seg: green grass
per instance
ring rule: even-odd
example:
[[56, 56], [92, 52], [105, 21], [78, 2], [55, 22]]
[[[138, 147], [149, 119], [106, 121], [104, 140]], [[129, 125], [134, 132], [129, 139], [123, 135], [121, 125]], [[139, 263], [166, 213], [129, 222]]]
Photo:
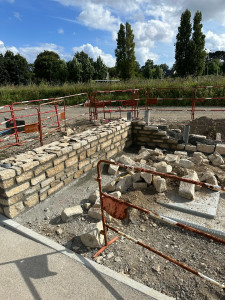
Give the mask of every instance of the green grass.
[[[203, 76], [205, 77], [194, 78], [190, 77], [185, 79], [181, 78], [173, 78], [158, 80], [133, 79], [128, 81], [123, 81], [112, 83], [97, 83], [93, 82], [85, 84], [80, 83], [76, 84], [71, 84], [67, 83], [60, 86], [44, 84], [24, 86], [8, 86], [0, 87], [0, 105], [4, 105], [22, 101], [39, 99], [52, 98], [81, 93], [88, 93], [89, 95], [93, 92], [99, 90], [114, 90], [137, 89], [147, 89], [151, 97], [162, 98], [175, 98], [179, 97], [188, 98], [192, 98], [193, 89], [198, 86], [212, 86], [225, 85], [225, 77], [219, 76]], [[225, 88], [217, 88], [215, 89], [204, 89], [198, 90], [197, 97], [225, 97]], [[174, 100], [170, 101], [161, 101], [160, 104], [165, 105], [186, 105], [190, 104], [190, 101], [177, 101]], [[85, 97], [74, 97], [66, 101], [67, 104], [75, 104], [85, 101]], [[203, 102], [202, 105], [224, 105], [225, 101], [221, 100], [217, 100], [209, 101], [211, 100]], [[105, 95], [106, 99], [113, 99], [114, 95]], [[119, 95], [118, 92], [117, 97], [123, 98], [124, 94]], [[160, 90], [160, 88], [170, 88], [167, 90]], [[129, 94], [125, 97], [129, 100]], [[144, 93], [140, 96], [143, 97]]]

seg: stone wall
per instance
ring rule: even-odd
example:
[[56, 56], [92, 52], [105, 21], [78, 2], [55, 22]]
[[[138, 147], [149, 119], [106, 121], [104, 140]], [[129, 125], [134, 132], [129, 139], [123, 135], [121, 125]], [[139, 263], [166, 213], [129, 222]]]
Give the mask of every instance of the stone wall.
[[12, 218], [24, 211], [26, 209], [34, 206], [74, 180], [79, 178], [83, 174], [96, 167], [97, 163], [100, 159], [108, 159], [114, 156], [132, 143], [131, 138], [131, 129], [130, 122], [124, 121], [117, 121], [84, 132], [70, 137], [65, 137], [61, 140], [35, 149], [24, 154], [17, 155], [1, 162], [0, 173], [0, 213]]

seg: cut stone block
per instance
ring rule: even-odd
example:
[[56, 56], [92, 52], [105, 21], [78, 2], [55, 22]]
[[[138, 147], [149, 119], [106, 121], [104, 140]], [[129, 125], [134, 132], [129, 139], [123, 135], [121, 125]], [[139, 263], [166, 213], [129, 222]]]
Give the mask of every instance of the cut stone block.
[[147, 184], [151, 184], [152, 182], [152, 174], [144, 172], [141, 173], [141, 179], [142, 177]]
[[119, 167], [118, 165], [114, 165], [110, 164], [108, 168], [108, 174], [113, 175], [117, 174]]
[[180, 161], [179, 160], [179, 156], [174, 154], [167, 154], [165, 158], [165, 161], [168, 163], [172, 163]]
[[219, 166], [224, 164], [224, 161], [221, 155], [216, 151], [212, 154], [208, 156], [210, 157], [208, 157], [210, 161], [211, 161], [214, 166]]
[[88, 196], [90, 197], [88, 198], [91, 203], [95, 203], [96, 199], [100, 197], [100, 195], [99, 190], [96, 190]]
[[138, 190], [141, 189], [146, 189], [147, 187], [147, 183], [145, 182], [134, 182], [133, 184], [133, 188]]
[[141, 173], [139, 172], [132, 175], [132, 181], [135, 182], [142, 180], [141, 179]]
[[80, 205], [76, 205], [78, 206], [70, 207], [66, 208], [62, 211], [61, 216], [62, 221], [64, 222], [68, 221], [69, 218], [73, 216], [78, 216], [83, 214], [83, 210], [81, 206]]
[[218, 182], [213, 172], [209, 171], [206, 171], [202, 177], [201, 176], [200, 181], [208, 183], [214, 185], [218, 185]]
[[[102, 220], [102, 216], [101, 209], [99, 208], [91, 207], [88, 212], [88, 216], [94, 219], [98, 220]], [[105, 212], [105, 214], [104, 212], [106, 222], [110, 222], [111, 220], [111, 216], [109, 215]]]
[[213, 153], [215, 149], [215, 145], [198, 144], [197, 144], [197, 150], [205, 153]]
[[100, 233], [103, 229], [102, 224], [102, 222], [98, 222], [91, 230], [85, 233], [80, 236], [82, 242], [86, 247], [95, 248], [100, 248], [103, 244], [104, 240], [104, 236]]
[[216, 147], [216, 151], [221, 155], [225, 155], [225, 144], [217, 144]]
[[109, 183], [105, 186], [103, 188], [104, 191], [109, 192], [114, 192], [116, 188], [116, 182], [114, 179], [113, 181]]
[[155, 165], [154, 166], [158, 172], [165, 173], [170, 173], [172, 170], [172, 166], [167, 164], [166, 162], [162, 161], [158, 163], [153, 164]]
[[180, 166], [184, 168], [188, 168], [187, 169], [194, 167], [194, 163], [191, 161], [187, 159], [180, 159], [179, 164], [178, 162], [179, 166]]
[[166, 181], [165, 179], [159, 176], [153, 176], [153, 185], [158, 193], [161, 193], [166, 191], [167, 190]]
[[[179, 195], [189, 200], [193, 200], [195, 196], [195, 184], [193, 184], [181, 181], [179, 187]], [[187, 175], [182, 177], [183, 178], [194, 180], [194, 175], [192, 174]]]
[[116, 190], [121, 191], [121, 193], [125, 193], [132, 185], [133, 181], [132, 182], [132, 178], [129, 174], [128, 176], [124, 176], [126, 177], [120, 179], [118, 183], [116, 185]]
[[129, 165], [133, 165], [131, 166], [135, 165], [135, 163], [132, 159], [125, 155], [122, 155], [119, 159], [118, 161], [122, 164]]

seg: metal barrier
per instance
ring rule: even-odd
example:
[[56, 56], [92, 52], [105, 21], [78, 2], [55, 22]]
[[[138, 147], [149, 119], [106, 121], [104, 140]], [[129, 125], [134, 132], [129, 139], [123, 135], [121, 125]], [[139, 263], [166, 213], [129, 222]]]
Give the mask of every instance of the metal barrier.
[[[203, 103], [208, 100], [225, 100], [225, 86], [221, 85], [217, 86], [202, 86], [196, 87], [193, 91], [193, 96], [192, 109], [191, 120], [194, 120], [195, 115], [195, 111], [207, 111], [204, 109], [196, 109], [196, 103]], [[219, 89], [222, 88], [223, 90], [223, 97], [197, 97], [197, 92], [198, 92], [203, 89], [205, 89], [210, 95], [210, 90], [213, 89]], [[212, 109], [209, 111], [225, 111], [225, 109]]]
[[214, 280], [192, 268], [157, 250], [130, 236], [108, 224], [106, 222], [104, 211], [113, 217], [120, 220], [124, 220], [126, 217], [128, 208], [133, 208], [145, 213], [146, 213], [152, 217], [160, 220], [174, 226], [190, 231], [214, 241], [225, 245], [225, 240], [219, 238], [191, 227], [175, 221], [171, 219], [160, 215], [152, 211], [145, 209], [133, 204], [120, 199], [118, 199], [102, 191], [102, 184], [101, 171], [100, 167], [101, 163], [108, 164], [116, 165], [123, 168], [128, 169], [132, 169], [133, 171], [150, 173], [150, 174], [185, 182], [190, 183], [211, 189], [225, 192], [225, 188], [223, 187], [213, 185], [184, 178], [176, 176], [149, 170], [133, 166], [121, 164], [119, 163], [106, 160], [100, 160], [97, 165], [97, 172], [98, 176], [96, 179], [99, 185], [101, 208], [103, 229], [101, 232], [104, 236], [105, 245], [93, 256], [95, 258], [114, 242], [118, 239], [118, 236], [108, 242], [107, 233], [108, 228], [129, 240], [149, 250], [171, 262], [205, 280], [210, 282], [221, 288], [225, 291], [225, 285], [218, 282]]
[[[89, 118], [92, 122], [92, 120], [98, 120], [98, 116], [99, 112], [104, 114], [104, 118], [106, 118], [106, 114], [109, 113], [111, 118], [111, 113], [114, 112], [119, 112], [121, 118], [121, 113], [124, 112], [132, 112], [134, 118], [137, 118], [139, 113], [138, 106], [140, 100], [139, 96], [139, 92], [145, 89], [129, 89], [125, 90], [120, 90], [100, 91], [96, 91], [92, 93], [91, 93], [90, 97], [89, 110]], [[116, 103], [120, 106], [119, 107], [114, 109], [113, 106], [109, 110], [108, 106], [111, 106]], [[112, 96], [119, 97], [116, 99]], [[128, 108], [126, 107], [131, 107], [131, 109], [127, 109]]]
[[[150, 88], [149, 91], [146, 91], [146, 97], [145, 106], [145, 110], [153, 110], [152, 106], [155, 105], [156, 105], [161, 101], [173, 101], [175, 100], [179, 102], [180, 101], [191, 101], [190, 108], [191, 109], [167, 109], [169, 108], [164, 109], [154, 108], [155, 111], [184, 111], [184, 110], [192, 112], [192, 108], [191, 110], [193, 100], [193, 96], [191, 97], [180, 97], [180, 95], [176, 97], [172, 98], [170, 97], [166, 97], [166, 95], [165, 95], [167, 91], [174, 90], [172, 91], [176, 90], [179, 95], [180, 91], [184, 91], [187, 93], [193, 94], [193, 89], [187, 88], [179, 88], [181, 87], [175, 88], [170, 87], [168, 88]], [[160, 97], [157, 95], [161, 94], [161, 96]]]

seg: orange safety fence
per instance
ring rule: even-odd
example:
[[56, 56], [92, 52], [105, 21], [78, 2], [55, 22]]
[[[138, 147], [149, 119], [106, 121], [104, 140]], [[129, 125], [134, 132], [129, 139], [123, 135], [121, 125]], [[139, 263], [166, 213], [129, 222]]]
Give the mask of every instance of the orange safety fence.
[[225, 285], [218, 282], [212, 279], [196, 270], [169, 256], [157, 250], [150, 246], [145, 244], [137, 238], [132, 237], [114, 227], [106, 222], [105, 212], [114, 218], [120, 220], [124, 220], [127, 216], [128, 209], [131, 208], [136, 209], [151, 216], [151, 217], [167, 223], [167, 224], [181, 228], [202, 236], [206, 237], [212, 241], [225, 245], [225, 240], [181, 223], [173, 220], [167, 217], [162, 216], [154, 212], [117, 198], [103, 192], [102, 185], [101, 164], [114, 165], [118, 166], [127, 170], [128, 168], [134, 172], [143, 172], [167, 178], [174, 180], [181, 181], [201, 186], [208, 189], [225, 192], [225, 188], [220, 186], [210, 184], [196, 181], [185, 178], [154, 171], [147, 169], [141, 168], [134, 166], [121, 164], [119, 163], [106, 160], [100, 160], [97, 165], [97, 176], [96, 180], [99, 186], [101, 208], [103, 231], [102, 229], [101, 233], [104, 237], [105, 244], [93, 257], [95, 258], [114, 242], [118, 239], [118, 235], [110, 241], [108, 241], [107, 232], [108, 228], [113, 231], [131, 241], [158, 255], [184, 269], [207, 281], [211, 282], [225, 291]]

